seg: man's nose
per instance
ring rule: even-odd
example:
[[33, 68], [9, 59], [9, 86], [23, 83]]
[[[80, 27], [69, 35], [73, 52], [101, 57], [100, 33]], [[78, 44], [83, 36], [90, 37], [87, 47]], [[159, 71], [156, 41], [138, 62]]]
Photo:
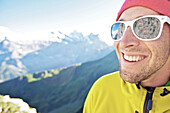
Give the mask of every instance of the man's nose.
[[122, 48], [129, 48], [138, 46], [140, 44], [140, 40], [136, 38], [132, 32], [131, 27], [128, 27], [123, 36], [121, 40], [120, 41], [120, 45], [118, 45]]

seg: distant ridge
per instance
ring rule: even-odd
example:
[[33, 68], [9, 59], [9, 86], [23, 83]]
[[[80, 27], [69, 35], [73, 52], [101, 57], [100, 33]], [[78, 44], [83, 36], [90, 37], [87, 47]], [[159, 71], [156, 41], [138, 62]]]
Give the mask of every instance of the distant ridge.
[[[0, 40], [0, 82], [1, 82], [12, 79], [24, 74], [31, 73], [39, 72], [52, 69], [57, 69], [63, 67], [67, 67], [75, 64], [94, 60], [99, 59], [103, 57], [113, 50], [113, 47], [108, 45], [104, 42], [100, 40], [98, 35], [92, 33], [86, 36], [85, 36], [80, 32], [75, 31], [68, 35], [62, 33], [62, 32], [58, 31], [56, 32], [51, 32], [47, 37], [48, 41], [46, 40], [34, 40], [24, 41], [26, 40], [15, 41], [9, 40], [7, 36]], [[2, 37], [0, 33], [0, 38]]]

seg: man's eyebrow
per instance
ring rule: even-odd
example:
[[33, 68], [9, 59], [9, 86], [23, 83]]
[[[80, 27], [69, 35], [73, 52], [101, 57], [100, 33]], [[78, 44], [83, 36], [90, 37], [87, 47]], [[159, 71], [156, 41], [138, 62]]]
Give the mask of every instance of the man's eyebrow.
[[119, 19], [118, 21], [125, 21], [125, 19], [121, 18], [123, 19]]

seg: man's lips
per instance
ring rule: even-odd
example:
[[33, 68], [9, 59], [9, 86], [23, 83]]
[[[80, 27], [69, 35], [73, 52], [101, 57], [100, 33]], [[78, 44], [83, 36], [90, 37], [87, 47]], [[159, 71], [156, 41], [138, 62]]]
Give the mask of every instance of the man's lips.
[[131, 55], [125, 54], [123, 53], [122, 55], [124, 60], [130, 62], [138, 62], [146, 58], [146, 56], [144, 55]]
[[136, 62], [144, 59], [146, 57], [142, 56], [129, 56], [124, 54], [124, 59], [131, 62], [131, 61]]

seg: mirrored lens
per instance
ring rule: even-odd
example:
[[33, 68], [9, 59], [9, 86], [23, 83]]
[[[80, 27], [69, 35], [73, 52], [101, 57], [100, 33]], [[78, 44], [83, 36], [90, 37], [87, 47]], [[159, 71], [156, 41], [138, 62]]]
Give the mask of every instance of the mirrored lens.
[[112, 37], [114, 40], [118, 40], [121, 39], [121, 38], [123, 35], [125, 28], [125, 27], [124, 23], [116, 22], [118, 23], [113, 24], [111, 31], [112, 35]]
[[139, 38], [144, 39], [153, 39], [157, 37], [160, 31], [160, 28], [161, 24], [159, 20], [160, 19], [158, 19], [154, 17], [144, 17], [146, 18], [142, 18], [134, 22], [133, 27], [133, 29], [135, 33]]

